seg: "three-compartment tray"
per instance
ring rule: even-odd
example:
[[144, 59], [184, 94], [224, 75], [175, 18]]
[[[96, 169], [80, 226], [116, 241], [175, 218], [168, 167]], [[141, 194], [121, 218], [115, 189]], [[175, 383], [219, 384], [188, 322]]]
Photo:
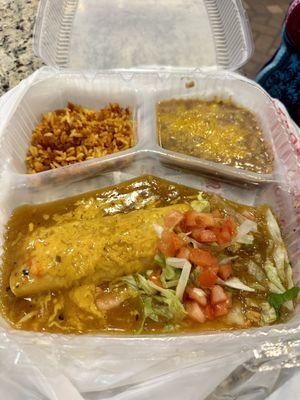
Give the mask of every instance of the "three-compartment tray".
[[[144, 154], [158, 156], [160, 161], [220, 177], [252, 183], [262, 183], [280, 181], [283, 167], [281, 161], [287, 138], [285, 128], [279, 118], [272, 100], [258, 85], [237, 74], [226, 71], [206, 72], [196, 72], [184, 75], [180, 73], [132, 72], [102, 72], [84, 75], [80, 72], [60, 71], [52, 70], [47, 74], [47, 78], [37, 77], [28, 87], [14, 107], [3, 132], [1, 149], [7, 160], [7, 170], [11, 172], [15, 180], [32, 186], [92, 176], [110, 168], [120, 168], [124, 163], [128, 163]], [[274, 168], [271, 174], [261, 174], [167, 150], [160, 146], [156, 124], [156, 105], [163, 99], [182, 98], [211, 99], [215, 97], [231, 100], [253, 112], [261, 125], [265, 140], [274, 155]], [[31, 175], [26, 175], [25, 159], [30, 143], [32, 132], [39, 121], [42, 114], [65, 107], [69, 101], [88, 107], [99, 109], [112, 101], [128, 107], [132, 110], [136, 135], [135, 145], [131, 149], [102, 157]]]

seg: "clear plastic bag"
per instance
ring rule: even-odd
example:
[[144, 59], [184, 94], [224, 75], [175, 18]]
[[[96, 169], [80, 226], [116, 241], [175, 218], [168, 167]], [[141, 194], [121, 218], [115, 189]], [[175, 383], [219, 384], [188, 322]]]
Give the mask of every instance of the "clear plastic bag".
[[[116, 336], [94, 335], [72, 336], [25, 332], [13, 330], [3, 319], [0, 323], [0, 354], [1, 374], [0, 394], [10, 393], [11, 399], [114, 399], [149, 399], [154, 397], [180, 399], [208, 398], [209, 400], [241, 398], [247, 400], [266, 398], [272, 391], [298, 368], [299, 360], [300, 315], [297, 307], [295, 313], [287, 323], [268, 327], [239, 331], [184, 335], [136, 336]], [[299, 285], [300, 278], [299, 201], [300, 190], [299, 171], [300, 147], [296, 132], [281, 104], [274, 102], [279, 124], [285, 128], [286, 141], [275, 137], [274, 148], [282, 166], [276, 179], [266, 185], [245, 185], [229, 183], [205, 177], [200, 174], [179, 168], [174, 164], [169, 166], [160, 163], [157, 152], [141, 151], [136, 157], [124, 157], [125, 163], [118, 167], [113, 163], [105, 168], [87, 176], [78, 175], [56, 181], [54, 185], [49, 182], [38, 182], [36, 186], [29, 184], [30, 180], [11, 171], [9, 154], [3, 152], [5, 136], [0, 136], [1, 166], [0, 226], [2, 239], [5, 224], [12, 210], [20, 204], [44, 202], [85, 192], [119, 182], [148, 173], [201, 189], [221, 194], [228, 198], [248, 204], [268, 203], [279, 217], [293, 268], [295, 285]], [[1, 99], [0, 108], [1, 133], [6, 132], [9, 120], [30, 88], [59, 72], [46, 68], [37, 72]], [[149, 122], [149, 115], [145, 113], [144, 120]]]

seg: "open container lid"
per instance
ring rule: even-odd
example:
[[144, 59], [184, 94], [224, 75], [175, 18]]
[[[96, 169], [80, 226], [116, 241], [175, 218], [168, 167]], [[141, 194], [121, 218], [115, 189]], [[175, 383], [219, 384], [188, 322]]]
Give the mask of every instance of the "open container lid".
[[34, 36], [34, 51], [48, 65], [60, 68], [67, 68], [75, 70], [94, 70], [142, 68], [147, 69], [171, 69], [192, 71], [198, 68], [224, 69], [235, 70], [242, 66], [252, 56], [253, 44], [249, 24], [240, 0], [51, 0], [40, 0]]

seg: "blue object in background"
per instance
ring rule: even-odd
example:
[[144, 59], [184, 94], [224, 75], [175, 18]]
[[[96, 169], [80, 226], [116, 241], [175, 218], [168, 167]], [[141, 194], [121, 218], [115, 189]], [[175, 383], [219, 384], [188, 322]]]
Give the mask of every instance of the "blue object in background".
[[267, 63], [257, 75], [256, 80], [271, 96], [280, 100], [285, 105], [291, 116], [300, 127], [300, 48], [299, 44], [300, 36], [300, 1], [296, 0], [290, 7], [282, 32], [282, 44], [271, 60]]

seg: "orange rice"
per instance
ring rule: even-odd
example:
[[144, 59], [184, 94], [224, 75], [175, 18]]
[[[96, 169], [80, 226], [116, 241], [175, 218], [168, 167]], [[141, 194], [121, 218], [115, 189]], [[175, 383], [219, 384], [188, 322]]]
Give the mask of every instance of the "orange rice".
[[29, 147], [26, 159], [27, 173], [31, 174], [53, 169], [83, 161], [104, 156], [126, 150], [132, 147], [135, 141], [134, 126], [131, 111], [127, 108], [123, 108], [116, 104], [110, 104], [106, 107], [98, 111], [81, 107], [81, 106], [69, 103], [67, 107], [63, 109], [50, 112], [42, 116], [42, 120], [32, 133], [31, 143]]

